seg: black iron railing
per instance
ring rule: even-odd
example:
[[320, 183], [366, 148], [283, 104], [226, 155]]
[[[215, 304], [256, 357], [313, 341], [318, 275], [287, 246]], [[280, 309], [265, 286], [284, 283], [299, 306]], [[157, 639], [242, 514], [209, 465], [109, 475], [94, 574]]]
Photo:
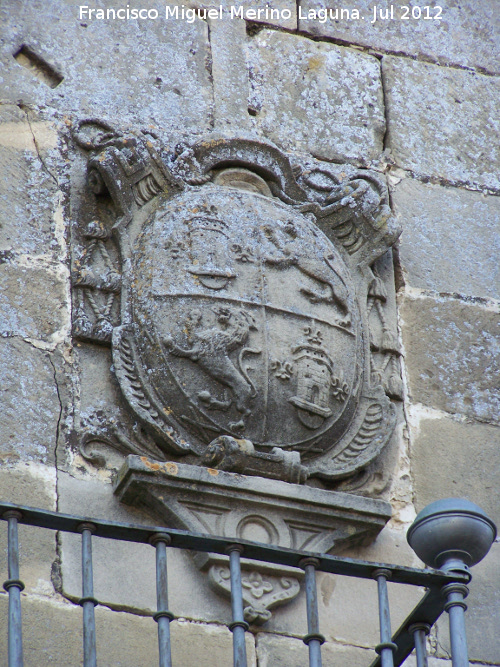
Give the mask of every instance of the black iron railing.
[[[380, 643], [375, 649], [378, 655], [370, 667], [399, 667], [415, 647], [418, 667], [426, 666], [426, 635], [444, 610], [462, 613], [470, 575], [465, 567], [451, 571], [411, 568], [281, 548], [242, 540], [234, 540], [161, 527], [138, 526], [58, 513], [0, 502], [0, 517], [8, 523], [8, 579], [3, 585], [9, 596], [8, 649], [9, 667], [23, 667], [21, 615], [21, 592], [24, 588], [19, 569], [18, 523], [82, 535], [82, 590], [84, 667], [97, 666], [94, 608], [97, 603], [93, 590], [92, 537], [98, 537], [151, 545], [156, 551], [157, 612], [153, 616], [158, 625], [159, 667], [171, 667], [170, 623], [174, 616], [169, 610], [167, 583], [167, 550], [174, 548], [229, 555], [231, 586], [232, 622], [228, 625], [233, 634], [234, 667], [246, 667], [245, 632], [249, 629], [243, 615], [240, 557], [297, 568], [305, 571], [305, 586], [308, 632], [303, 641], [309, 646], [309, 667], [321, 667], [321, 646], [325, 639], [320, 633], [316, 589], [316, 571], [377, 581], [380, 625]], [[427, 588], [426, 593], [395, 634], [391, 635], [390, 613], [387, 589], [387, 581]], [[453, 667], [468, 665], [466, 654], [460, 648], [453, 657]], [[465, 636], [452, 636], [452, 645], [465, 641]], [[464, 634], [463, 627], [458, 625], [454, 635]]]

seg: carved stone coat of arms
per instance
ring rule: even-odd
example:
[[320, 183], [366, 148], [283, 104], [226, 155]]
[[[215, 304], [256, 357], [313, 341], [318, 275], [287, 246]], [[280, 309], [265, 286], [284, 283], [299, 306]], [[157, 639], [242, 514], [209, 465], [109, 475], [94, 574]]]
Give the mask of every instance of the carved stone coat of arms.
[[[388, 203], [387, 189], [381, 174], [347, 165], [329, 165], [309, 159], [294, 161], [273, 145], [256, 139], [213, 137], [168, 151], [155, 136], [145, 133], [123, 135], [98, 120], [79, 121], [73, 134], [78, 145], [89, 152], [88, 183], [101, 218], [80, 224], [76, 234], [73, 268], [75, 337], [112, 346], [114, 372], [130, 414], [145, 436], [121, 438], [124, 453], [153, 455], [153, 459], [174, 462], [176, 467], [193, 466], [298, 484], [317, 477], [325, 482], [345, 478], [366, 466], [379, 454], [393, 431], [395, 419], [391, 400], [398, 392], [397, 346], [384, 312], [388, 292], [373, 263], [388, 250], [398, 235]], [[99, 440], [99, 434], [89, 427], [86, 440]], [[266, 541], [283, 542], [277, 534]], [[185, 517], [179, 523], [192, 527]]]

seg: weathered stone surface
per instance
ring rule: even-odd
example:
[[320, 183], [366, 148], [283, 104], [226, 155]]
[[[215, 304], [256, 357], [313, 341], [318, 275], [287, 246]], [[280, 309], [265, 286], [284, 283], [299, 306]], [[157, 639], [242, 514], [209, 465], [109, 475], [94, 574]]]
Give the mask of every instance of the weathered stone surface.
[[126, 422], [126, 416], [120, 409], [120, 402], [119, 389], [111, 371], [112, 361], [110, 351], [93, 345], [77, 342], [74, 349], [75, 358], [79, 371], [80, 398], [76, 420], [77, 430], [81, 431], [87, 427], [97, 432], [100, 425], [104, 424], [114, 419], [116, 424]]
[[[470, 593], [466, 601], [468, 605], [466, 616], [466, 627], [470, 661], [496, 665], [500, 665], [500, 639], [498, 631], [498, 609], [500, 609], [500, 545], [497, 540], [483, 561], [472, 569], [472, 580], [469, 586]], [[438, 622], [438, 648], [439, 654], [449, 658], [451, 652], [449, 639], [448, 620], [446, 616]], [[496, 496], [498, 504], [498, 491]]]
[[[77, 447], [84, 460], [101, 468], [100, 473], [108, 476], [110, 470], [117, 471], [122, 465], [129, 451], [126, 443], [137, 434], [137, 427], [124, 407], [119, 388], [112, 370], [112, 360], [110, 350], [102, 346], [75, 341], [73, 349], [75, 365], [75, 374], [78, 378], [79, 400], [74, 413], [71, 436], [72, 446]], [[61, 455], [58, 460], [59, 469], [72, 472], [73, 463], [70, 455], [64, 459]], [[149, 455], [155, 454], [161, 458], [161, 451], [156, 449], [149, 438]], [[95, 471], [91, 465], [90, 470]]]
[[[371, 540], [383, 526], [390, 516], [390, 506], [383, 502], [330, 491], [303, 487], [293, 484], [170, 462], [160, 463], [137, 456], [129, 456], [119, 473], [115, 492], [122, 502], [134, 505], [140, 497], [142, 506], [177, 528], [231, 538], [252, 540], [282, 547], [326, 553], [346, 545]], [[242, 568], [243, 596], [246, 618], [257, 624], [268, 621], [271, 615], [270, 609], [288, 603], [299, 594], [301, 577], [288, 568], [253, 564]], [[210, 557], [198, 553], [196, 563], [205, 569], [210, 565], [209, 577], [216, 591], [230, 593], [227, 560], [220, 556]], [[284, 586], [282, 577], [288, 580]]]
[[[374, 581], [364, 580], [321, 573], [317, 573], [318, 605], [321, 631], [329, 642], [348, 644], [371, 649], [379, 642], [377, 587]], [[371, 546], [347, 550], [341, 555], [379, 562], [388, 562], [418, 567], [419, 563], [406, 542], [404, 531], [386, 528]], [[307, 626], [304, 591], [298, 597], [273, 616], [264, 627], [265, 632], [303, 637], [307, 632]], [[398, 627], [422, 597], [422, 591], [414, 587], [388, 583], [391, 608], [391, 620], [394, 630]], [[364, 664], [370, 665], [369, 658]]]
[[[322, 630], [328, 641], [335, 641], [373, 648], [379, 641], [379, 632], [377, 610], [377, 585], [371, 581], [320, 573], [317, 577], [319, 610]], [[414, 567], [418, 566], [418, 561], [406, 541], [404, 531], [385, 528], [371, 546], [348, 549], [342, 552], [342, 556], [377, 562], [385, 562]], [[422, 596], [422, 591], [414, 587], [393, 584], [389, 583], [389, 595], [391, 610], [391, 623], [394, 631], [416, 605]]]
[[[82, 642], [82, 613], [80, 607], [57, 599], [41, 601], [28, 597], [23, 599], [23, 626], [24, 666], [29, 667], [64, 667], [82, 664], [83, 655]], [[96, 607], [96, 639], [98, 664], [104, 667], [153, 667], [158, 664], [158, 652], [157, 627], [153, 619], [124, 613], [114, 613], [102, 607]], [[188, 667], [203, 665], [214, 667], [230, 663], [232, 659], [232, 639], [230, 631], [225, 627], [189, 623], [185, 621], [173, 621], [171, 625], [172, 663]], [[247, 636], [248, 667], [255, 667], [256, 661], [253, 637]], [[0, 593], [0, 615], [2, 628], [7, 626], [7, 596]], [[0, 653], [2, 664], [7, 660], [7, 642], [2, 642]]]
[[423, 417], [415, 423], [415, 432], [413, 436], [411, 466], [414, 483], [416, 505], [418, 512], [429, 503], [444, 497], [464, 497], [478, 504], [500, 526], [500, 495], [498, 491], [498, 481], [500, 474], [500, 462], [498, 454], [500, 439], [500, 427], [484, 424], [460, 422], [449, 418], [431, 419]]
[[[440, 659], [436, 657], [428, 657], [427, 659], [428, 663], [428, 667], [452, 667], [451, 661], [443, 659]], [[411, 654], [407, 659], [404, 664], [405, 667], [417, 667], [416, 662], [416, 658], [414, 654]]]
[[54, 233], [56, 221], [54, 217], [59, 201], [59, 194], [57, 185], [39, 156], [45, 161], [49, 159], [48, 154], [56, 154], [57, 135], [51, 123], [38, 119], [32, 111], [22, 110], [15, 105], [0, 105], [0, 263], [13, 254], [50, 255], [58, 250], [58, 243]]
[[[0, 466], [0, 500], [7, 502], [55, 511], [56, 507], [56, 470], [39, 464], [20, 463], [15, 466], [7, 465]], [[45, 594], [54, 593], [51, 581], [51, 566], [56, 557], [56, 536], [54, 531], [23, 525], [18, 526], [20, 566], [20, 576], [26, 587], [26, 593]], [[3, 520], [0, 524], [0, 580], [7, 580], [7, 535], [6, 524]]]
[[75, 346], [75, 356], [81, 371], [81, 392], [80, 412], [86, 416], [110, 406], [118, 402], [118, 386], [111, 372], [112, 360], [110, 351], [93, 345], [77, 342]]
[[302, 37], [263, 29], [249, 42], [248, 57], [250, 68], [251, 99], [250, 104], [256, 111], [255, 125], [258, 130], [284, 148], [305, 150], [322, 159], [342, 158], [371, 160], [381, 152], [385, 125], [379, 62], [373, 57], [334, 45], [314, 42]]
[[244, 20], [225, 17], [221, 19], [209, 20], [212, 61], [212, 73], [214, 89], [214, 128], [222, 132], [233, 131], [240, 132], [250, 127], [250, 121], [248, 111], [248, 100], [249, 94], [247, 65], [245, 56], [246, 24]]
[[[103, 603], [119, 605], [124, 608], [135, 608], [149, 611], [155, 609], [155, 581], [154, 550], [147, 545], [138, 545], [110, 540], [98, 539], [93, 542], [94, 576], [94, 588], [96, 597]], [[110, 485], [101, 480], [89, 480], [76, 479], [65, 473], [60, 472], [58, 485], [59, 503], [59, 511], [91, 517], [137, 524], [155, 524], [137, 510], [127, 511], [116, 502], [110, 493]], [[64, 593], [74, 600], [81, 596], [81, 538], [76, 535], [63, 533], [61, 537], [61, 562], [63, 589]]]
[[[317, 580], [321, 598], [319, 602], [320, 628], [327, 640], [371, 648], [379, 643], [378, 608], [376, 584], [372, 581], [341, 577], [335, 575], [323, 574]], [[393, 584], [389, 584], [389, 596], [391, 612], [391, 621], [393, 629], [399, 627], [422, 597], [422, 592], [414, 587]], [[293, 630], [297, 633], [297, 625]]]
[[[494, 6], [490, 0], [442, 0], [439, 4], [443, 12], [438, 11], [435, 5], [420, 3], [420, 14], [417, 5], [409, 5], [409, 11], [404, 10], [401, 5], [385, 0], [375, 3], [370, 0], [348, 0], [339, 5], [326, 3], [320, 0], [300, 0], [299, 29], [318, 36], [326, 36], [385, 52], [400, 52], [413, 56], [424, 56], [443, 65], [454, 64], [483, 68], [492, 72], [500, 72], [497, 55], [500, 32], [500, 23]], [[329, 12], [324, 14], [325, 7], [332, 7], [332, 17]], [[358, 9], [359, 19], [355, 18], [354, 9]], [[390, 11], [391, 5], [393, 9], [392, 18]], [[374, 6], [378, 9], [374, 16]]]
[[[377, 587], [375, 582], [317, 572], [318, 606], [321, 632], [325, 635], [327, 642], [323, 648], [326, 656], [332, 655], [332, 664], [352, 665], [369, 665], [372, 659], [372, 653], [362, 649], [373, 649], [379, 642]], [[348, 550], [341, 555], [379, 562], [389, 562], [410, 566], [417, 566], [418, 562], [406, 542], [403, 531], [385, 529], [371, 547]], [[307, 633], [304, 599], [303, 594], [270, 620], [265, 627], [266, 632], [290, 634], [301, 637]], [[398, 627], [422, 597], [422, 591], [413, 587], [389, 583], [389, 595], [391, 610], [391, 622], [394, 630]], [[269, 649], [266, 641], [263, 650], [260, 636], [257, 643], [260, 660], [266, 657], [269, 666], [274, 665], [270, 658], [281, 661], [286, 653], [281, 653], [280, 640], [269, 638]], [[297, 664], [304, 664], [300, 645], [291, 653], [296, 655]], [[361, 647], [356, 650], [334, 646], [338, 643]]]
[[[297, 3], [292, 0], [272, 0], [264, 5], [256, 7], [257, 11], [257, 17], [255, 18], [246, 15], [248, 19], [257, 23], [263, 23], [277, 26], [293, 30], [298, 27], [297, 18]], [[251, 7], [242, 0], [237, 0], [237, 2], [231, 3], [237, 6], [244, 5], [247, 9]], [[258, 9], [262, 10], [259, 17]], [[267, 13], [265, 8], [268, 7], [269, 11]], [[276, 14], [276, 9], [279, 13], [279, 15]]]
[[[299, 639], [283, 636], [262, 633], [257, 636], [257, 657], [259, 661], [259, 667], [302, 667], [308, 663], [308, 647]], [[324, 665], [342, 665], [342, 667], [365, 667], [375, 658], [375, 653], [371, 650], [350, 646], [345, 646], [328, 642], [322, 646], [322, 659]]]
[[405, 178], [393, 190], [393, 203], [404, 232], [400, 238], [399, 255], [408, 285], [440, 292], [457, 293], [464, 295], [500, 298], [500, 272], [498, 258], [500, 251], [499, 221], [500, 217], [500, 197], [484, 195], [456, 188], [445, 188]]
[[[208, 68], [209, 48], [207, 23], [197, 19], [192, 23], [179, 19], [165, 19], [163, 7], [156, 8], [159, 13], [158, 19], [133, 20], [100, 20], [79, 15], [79, 8], [74, 3], [55, 0], [43, 3], [31, 3], [24, 8], [13, 0], [2, 4], [3, 45], [1, 49], [3, 97], [14, 102], [36, 103], [78, 117], [103, 115], [129, 124], [132, 119], [148, 126], [156, 126], [168, 135], [175, 127], [176, 135], [185, 127], [201, 131], [207, 130], [213, 101]], [[57, 87], [51, 88], [30, 70], [22, 66], [12, 55], [25, 44], [64, 78]], [[119, 9], [125, 6], [118, 0], [106, 4], [106, 9]], [[40, 31], [40, 22], [43, 18], [44, 30]]]
[[52, 462], [54, 458], [58, 420], [60, 415], [60, 406], [54, 374], [54, 369], [46, 352], [37, 349], [17, 338], [0, 338], [0, 455], [3, 460], [10, 461], [23, 460], [27, 461]]
[[347, 557], [376, 562], [390, 562], [398, 565], [412, 567], [419, 567], [420, 562], [413, 551], [409, 546], [406, 539], [406, 533], [404, 527], [392, 528], [390, 524], [379, 534], [374, 542], [370, 545], [350, 548], [342, 551], [342, 556]]
[[388, 129], [388, 144], [398, 166], [424, 175], [496, 189], [500, 188], [499, 168], [500, 164], [500, 149], [497, 142], [491, 140], [491, 131], [500, 121], [500, 80], [496, 77], [487, 76], [465, 70], [441, 67], [404, 58], [384, 57], [382, 65], [389, 122]]
[[[122, 609], [133, 609], [149, 614], [156, 609], [155, 567], [155, 556], [153, 547], [96, 538], [93, 542], [95, 595], [103, 603]], [[212, 622], [230, 622], [231, 614], [229, 601], [224, 600], [210, 588], [206, 577], [195, 566], [190, 554], [173, 549], [168, 552], [169, 592], [170, 608], [176, 616]], [[124, 507], [113, 495], [111, 485], [100, 479], [76, 479], [65, 473], [59, 473], [59, 511], [97, 518], [144, 525], [158, 525], [158, 521], [138, 510]], [[63, 534], [61, 540], [61, 553], [63, 589], [65, 595], [75, 600], [81, 596], [81, 539], [75, 535]]]
[[[233, 659], [232, 634], [227, 628], [215, 625], [197, 624], [179, 620], [171, 623], [172, 645], [172, 663], [188, 667], [197, 667], [203, 665], [210, 667], [218, 667], [231, 664]], [[246, 648], [248, 667], [256, 667], [257, 661], [254, 638], [247, 632], [246, 637]]]
[[500, 362], [500, 351], [498, 346], [499, 326], [499, 314], [490, 309], [482, 308], [459, 300], [446, 298], [405, 298], [401, 305], [402, 328], [409, 388], [411, 400], [439, 409], [454, 413], [461, 413], [485, 421], [499, 422], [500, 418], [500, 390], [498, 384], [498, 370]]
[[14, 263], [7, 262], [0, 265], [0, 298], [1, 328], [0, 335], [17, 336], [53, 343], [55, 334], [65, 327], [69, 330], [69, 312], [68, 295], [66, 286], [59, 276], [52, 271], [40, 268], [18, 265]]
[[[298, 485], [276, 480], [225, 472], [214, 469], [171, 462], [161, 463], [137, 456], [129, 456], [118, 476], [115, 493], [122, 502], [133, 505], [140, 496], [143, 506], [162, 513], [162, 518], [188, 530], [258, 541], [287, 548], [326, 552], [353, 543], [373, 539], [391, 516], [390, 504], [379, 500]], [[213, 509], [218, 497], [220, 504], [216, 514]]]

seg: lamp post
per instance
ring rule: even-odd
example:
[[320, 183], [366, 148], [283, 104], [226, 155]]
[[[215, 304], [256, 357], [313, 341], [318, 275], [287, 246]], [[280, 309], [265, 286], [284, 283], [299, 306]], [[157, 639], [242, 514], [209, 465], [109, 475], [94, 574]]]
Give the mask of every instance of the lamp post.
[[[470, 574], [469, 568], [479, 562], [485, 557], [497, 535], [496, 525], [476, 504], [464, 499], [450, 498], [433, 502], [422, 510], [408, 530], [407, 539], [409, 544], [419, 558], [428, 566], [446, 571]], [[464, 601], [468, 593], [468, 586], [458, 582], [445, 585], [442, 593], [446, 597], [445, 608], [449, 615], [449, 627], [453, 667], [469, 667], [467, 644], [465, 630], [465, 611], [467, 606]]]

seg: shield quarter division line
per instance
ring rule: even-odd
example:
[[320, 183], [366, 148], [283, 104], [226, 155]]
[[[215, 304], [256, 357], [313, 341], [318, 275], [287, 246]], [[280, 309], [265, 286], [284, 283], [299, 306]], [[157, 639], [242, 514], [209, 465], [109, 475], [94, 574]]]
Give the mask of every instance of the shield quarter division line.
[[[299, 317], [309, 321], [312, 319], [317, 322], [338, 330], [354, 338], [356, 337], [356, 333], [334, 322], [316, 316], [312, 317], [310, 313], [294, 311], [268, 303], [233, 297], [225, 295], [214, 294], [186, 292], [187, 293], [177, 292], [175, 293], [154, 294], [153, 298], [160, 300], [166, 297], [180, 297], [195, 298], [199, 297], [209, 299], [213, 302], [218, 301], [234, 303], [235, 304], [249, 306], [255, 308], [262, 308], [266, 311], [268, 310], [278, 312], [295, 317]], [[267, 342], [267, 331], [266, 333], [266, 344]]]

